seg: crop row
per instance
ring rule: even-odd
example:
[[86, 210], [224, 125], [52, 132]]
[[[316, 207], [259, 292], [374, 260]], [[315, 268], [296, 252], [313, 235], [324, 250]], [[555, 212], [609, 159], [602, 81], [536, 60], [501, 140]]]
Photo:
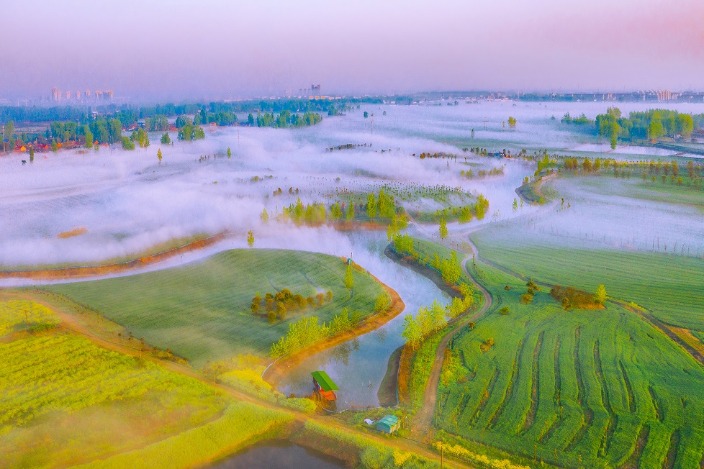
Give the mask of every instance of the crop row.
[[[668, 461], [678, 467], [696, 467], [704, 455], [704, 372], [694, 360], [659, 331], [629, 312], [610, 304], [606, 310], [564, 312], [545, 292], [537, 293], [532, 305], [520, 304], [520, 295], [525, 288], [516, 278], [493, 270], [487, 277], [500, 281], [490, 286], [495, 297], [501, 296], [501, 305], [509, 308], [509, 314], [492, 314], [453, 342], [453, 352], [463, 357], [465, 379], [441, 385], [436, 420], [441, 428], [453, 434], [563, 466], [618, 466], [634, 460], [643, 466], [661, 465]], [[490, 336], [496, 344], [488, 350], [479, 347]]]

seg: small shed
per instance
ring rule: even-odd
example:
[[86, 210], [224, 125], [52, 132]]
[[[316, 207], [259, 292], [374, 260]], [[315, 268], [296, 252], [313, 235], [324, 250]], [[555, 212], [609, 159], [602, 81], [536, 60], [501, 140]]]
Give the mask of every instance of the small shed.
[[390, 434], [394, 432], [400, 428], [400, 423], [398, 417], [394, 415], [386, 415], [376, 423], [376, 430]]
[[319, 370], [311, 373], [313, 378], [314, 392], [323, 399], [329, 401], [336, 401], [336, 395], [334, 391], [339, 389], [337, 385], [325, 371]]

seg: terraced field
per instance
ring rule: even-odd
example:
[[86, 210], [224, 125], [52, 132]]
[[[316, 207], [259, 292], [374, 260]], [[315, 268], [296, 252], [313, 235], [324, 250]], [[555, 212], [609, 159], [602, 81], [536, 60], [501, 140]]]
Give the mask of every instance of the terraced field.
[[[166, 348], [200, 366], [207, 362], [245, 353], [267, 354], [271, 345], [287, 332], [289, 323], [304, 315], [315, 315], [326, 322], [346, 306], [351, 313], [358, 312], [365, 316], [373, 312], [375, 300], [383, 291], [382, 286], [366, 273], [353, 268], [354, 286], [348, 291], [344, 283], [346, 265], [340, 258], [320, 254], [279, 250], [233, 250], [217, 254], [203, 261], [176, 268], [126, 277], [45, 287], [51, 291], [65, 295], [127, 328], [136, 337], [161, 348]], [[322, 306], [291, 314], [284, 320], [271, 324], [264, 318], [252, 314], [250, 307], [254, 294], [274, 293], [288, 287], [293, 293], [307, 296], [330, 290], [333, 294], [332, 301]]]
[[601, 250], [573, 249], [549, 247], [525, 237], [521, 240], [501, 229], [482, 231], [472, 236], [483, 257], [514, 272], [553, 284], [570, 285], [593, 292], [598, 284], [605, 284], [609, 295], [628, 302], [634, 302], [648, 309], [656, 317], [667, 324], [692, 330], [700, 338], [704, 332], [704, 291], [701, 286], [704, 275], [704, 260], [698, 258], [660, 254]]
[[[475, 330], [465, 330], [452, 344], [452, 359], [446, 360], [436, 410], [436, 426], [466, 440], [484, 443], [527, 457], [566, 467], [700, 467], [704, 456], [704, 369], [665, 335], [632, 313], [610, 302], [604, 310], [564, 310], [544, 291], [536, 293], [532, 304], [520, 304], [520, 297], [526, 290], [525, 282], [480, 262], [478, 276], [495, 297], [496, 311], [477, 323]], [[488, 338], [494, 338], [494, 345], [481, 351]], [[508, 315], [497, 312], [508, 307]]]

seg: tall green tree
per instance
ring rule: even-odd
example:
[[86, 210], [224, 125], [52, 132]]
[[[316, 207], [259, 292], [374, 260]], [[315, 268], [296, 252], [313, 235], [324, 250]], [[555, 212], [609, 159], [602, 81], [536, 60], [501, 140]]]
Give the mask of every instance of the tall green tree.
[[92, 148], [94, 140], [93, 135], [88, 124], [83, 126], [84, 140], [84, 144], [85, 148]]
[[607, 294], [605, 286], [603, 284], [599, 284], [597, 288], [595, 293], [594, 300], [598, 303], [603, 305], [606, 302], [607, 298]]
[[419, 344], [422, 337], [420, 326], [417, 320], [410, 314], [404, 317], [404, 324], [402, 333], [402, 337], [406, 340], [407, 344], [414, 350], [416, 350]]

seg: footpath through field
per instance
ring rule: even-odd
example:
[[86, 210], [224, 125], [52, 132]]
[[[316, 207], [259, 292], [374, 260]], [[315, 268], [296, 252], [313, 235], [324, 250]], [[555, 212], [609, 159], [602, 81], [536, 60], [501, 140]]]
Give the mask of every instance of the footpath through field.
[[432, 369], [424, 392], [422, 404], [413, 421], [411, 432], [413, 438], [425, 441], [431, 440], [434, 433], [432, 423], [436, 405], [439, 382], [446, 349], [453, 337], [471, 322], [474, 322], [488, 311], [492, 304], [492, 296], [482, 285], [478, 283], [466, 268], [466, 264], [472, 256], [476, 255], [476, 247], [471, 245], [473, 253], [465, 257], [461, 262], [462, 267], [466, 275], [481, 292], [484, 299], [482, 307], [472, 315], [459, 317], [452, 327], [442, 338], [437, 347]]

